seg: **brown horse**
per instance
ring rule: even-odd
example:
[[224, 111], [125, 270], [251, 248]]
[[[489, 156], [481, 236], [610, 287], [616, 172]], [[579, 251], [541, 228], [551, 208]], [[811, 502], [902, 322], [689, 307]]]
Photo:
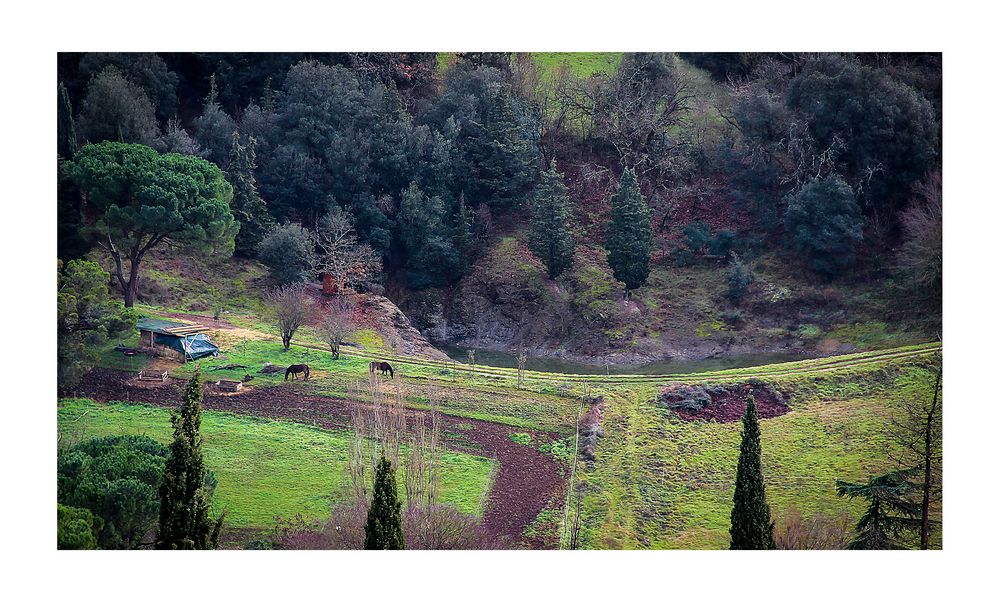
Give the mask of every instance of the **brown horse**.
[[288, 380], [289, 375], [292, 375], [293, 378], [297, 378], [297, 373], [304, 373], [304, 380], [307, 380], [309, 378], [310, 372], [309, 366], [305, 364], [299, 364], [295, 365], [292, 365], [287, 368], [285, 374], [285, 380]]
[[383, 376], [387, 375], [391, 378], [394, 378], [394, 371], [392, 367], [389, 363], [380, 361], [371, 361], [370, 366], [370, 373], [374, 374], [376, 371], [381, 372]]

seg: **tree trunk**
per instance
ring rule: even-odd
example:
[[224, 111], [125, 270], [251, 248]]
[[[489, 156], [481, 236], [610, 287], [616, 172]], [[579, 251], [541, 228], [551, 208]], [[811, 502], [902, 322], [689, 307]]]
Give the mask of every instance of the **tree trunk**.
[[936, 381], [932, 407], [928, 413], [924, 436], [924, 479], [922, 496], [921, 515], [920, 548], [926, 551], [929, 547], [929, 534], [930, 528], [929, 513], [932, 471], [932, 432], [938, 401], [942, 371], [940, 368]]
[[290, 333], [282, 331], [282, 339], [284, 350], [286, 351], [290, 350], [290, 343], [291, 337]]
[[139, 260], [137, 255], [131, 259], [131, 265], [128, 282], [125, 291], [125, 307], [129, 308], [133, 307], [137, 297], [138, 285], [138, 280]]

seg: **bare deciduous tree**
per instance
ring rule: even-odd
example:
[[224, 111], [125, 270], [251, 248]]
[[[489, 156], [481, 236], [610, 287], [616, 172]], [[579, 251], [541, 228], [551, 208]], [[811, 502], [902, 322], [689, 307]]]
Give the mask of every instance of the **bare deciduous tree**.
[[268, 313], [278, 328], [281, 334], [283, 346], [286, 351], [290, 349], [290, 342], [295, 333], [300, 327], [311, 319], [315, 313], [315, 302], [309, 295], [305, 284], [297, 283], [276, 288], [265, 294], [264, 303]]
[[920, 491], [919, 503], [920, 509], [920, 549], [929, 549], [930, 531], [937, 522], [931, 520], [931, 511], [942, 498], [942, 454], [943, 434], [941, 395], [942, 370], [938, 367], [932, 399], [916, 399], [906, 402], [902, 410], [892, 417], [889, 427], [889, 434], [894, 440], [889, 452], [892, 458], [901, 468], [917, 472], [921, 480], [916, 484]]
[[321, 218], [312, 236], [317, 253], [312, 262], [313, 270], [318, 274], [328, 273], [334, 280], [339, 294], [343, 295], [345, 286], [352, 284], [359, 284], [372, 279], [382, 270], [381, 258], [369, 245], [360, 243], [357, 239], [350, 216], [345, 211], [338, 209]]
[[940, 299], [943, 263], [942, 246], [943, 229], [942, 216], [942, 186], [940, 173], [932, 173], [915, 187], [917, 200], [900, 216], [906, 240], [899, 250], [897, 262], [900, 269], [915, 289], [925, 291], [928, 296]]
[[788, 550], [831, 550], [846, 549], [852, 524], [848, 515], [842, 514], [836, 517], [821, 513], [817, 513], [807, 518], [803, 517], [802, 513], [793, 507], [785, 515], [783, 520], [774, 528], [774, 538], [777, 549]]
[[357, 324], [354, 318], [352, 307], [348, 300], [339, 299], [330, 304], [325, 314], [321, 317], [319, 325], [319, 332], [330, 348], [333, 359], [339, 359], [341, 345], [348, 336], [357, 329]]
[[693, 95], [688, 84], [661, 54], [649, 53], [626, 54], [617, 70], [612, 75], [594, 74], [585, 79], [575, 79], [563, 73], [556, 81], [556, 95], [560, 108], [560, 114], [575, 119], [596, 138], [606, 142], [615, 148], [623, 165], [635, 168], [640, 175], [653, 172], [661, 176], [670, 171], [679, 151], [688, 143], [671, 134], [685, 121]]

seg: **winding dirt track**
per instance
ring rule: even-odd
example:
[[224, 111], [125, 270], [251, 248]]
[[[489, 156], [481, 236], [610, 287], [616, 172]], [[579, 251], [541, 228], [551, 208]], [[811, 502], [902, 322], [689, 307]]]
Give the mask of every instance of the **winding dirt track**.
[[[555, 506], [561, 506], [567, 479], [561, 475], [562, 465], [549, 456], [530, 446], [524, 446], [510, 440], [509, 435], [519, 429], [505, 425], [442, 414], [442, 439], [449, 449], [493, 458], [499, 463], [484, 512], [484, 526], [493, 537], [525, 543], [532, 548], [555, 548], [556, 538], [521, 538], [524, 531], [553, 498]], [[277, 386], [257, 388], [238, 394], [218, 393], [209, 382], [204, 387], [203, 408], [212, 410], [306, 423], [328, 429], [343, 429], [349, 426], [351, 401], [309, 394], [303, 386], [292, 383]], [[105, 369], [96, 369], [87, 374], [70, 396], [87, 397], [102, 402], [118, 400], [140, 402], [166, 407], [176, 407], [180, 401], [183, 383], [177, 380], [140, 386], [131, 383], [132, 373]], [[549, 434], [550, 440], [558, 437], [554, 434]]]

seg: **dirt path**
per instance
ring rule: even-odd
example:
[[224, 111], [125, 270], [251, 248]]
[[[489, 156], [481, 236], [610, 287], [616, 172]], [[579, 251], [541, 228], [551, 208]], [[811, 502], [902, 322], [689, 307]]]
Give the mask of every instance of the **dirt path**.
[[[506, 425], [442, 414], [442, 439], [449, 449], [496, 459], [499, 464], [484, 513], [484, 525], [492, 535], [524, 542], [533, 548], [555, 548], [556, 538], [522, 538], [522, 533], [553, 498], [561, 509], [567, 479], [560, 474], [563, 466], [548, 455], [510, 440], [510, 433], [520, 430]], [[243, 393], [229, 394], [217, 392], [211, 384], [206, 383], [203, 400], [204, 409], [306, 423], [328, 429], [343, 429], [349, 426], [351, 401], [311, 394], [300, 383], [256, 388]], [[87, 397], [102, 402], [117, 400], [143, 402], [166, 407], [175, 407], [180, 401], [183, 384], [179, 379], [139, 387], [130, 383], [132, 373], [96, 368], [84, 377], [79, 386], [67, 396]], [[549, 439], [557, 439], [557, 434], [549, 434]]]

